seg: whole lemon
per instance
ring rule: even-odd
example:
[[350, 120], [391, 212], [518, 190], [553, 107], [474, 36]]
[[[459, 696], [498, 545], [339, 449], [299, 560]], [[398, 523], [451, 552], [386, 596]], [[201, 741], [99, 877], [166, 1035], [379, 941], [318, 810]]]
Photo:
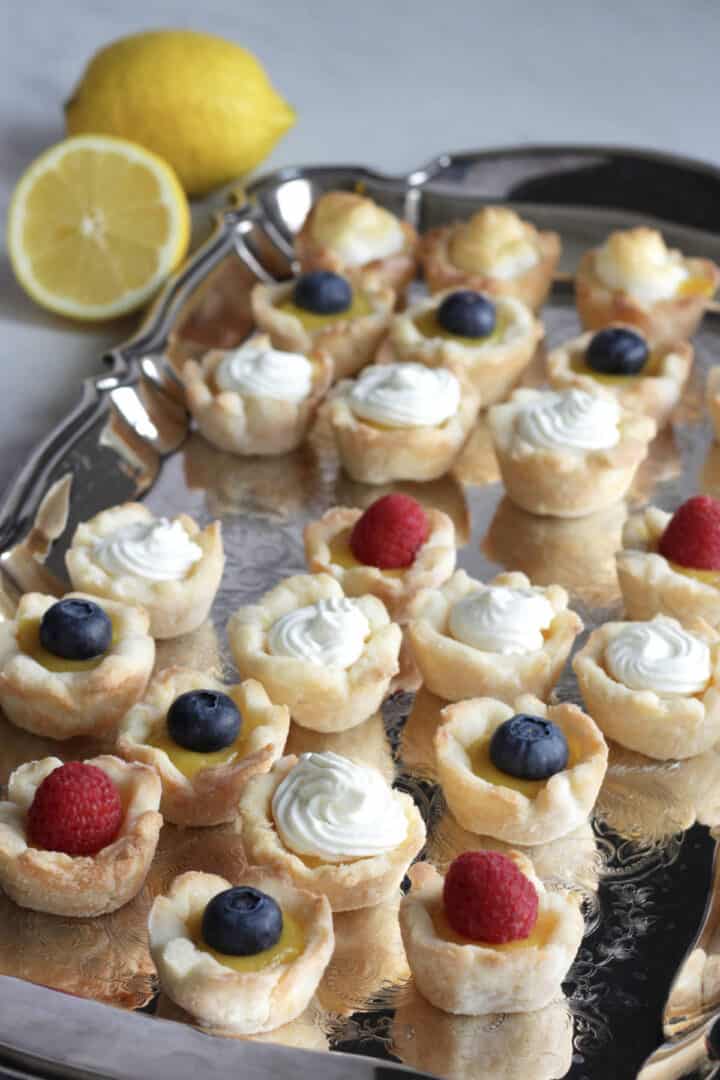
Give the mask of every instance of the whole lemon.
[[215, 35], [183, 30], [142, 32], [113, 42], [94, 55], [65, 109], [68, 134], [108, 134], [130, 139], [170, 162], [188, 194], [200, 195], [255, 168], [294, 122], [295, 110], [274, 90], [262, 65], [251, 52]]

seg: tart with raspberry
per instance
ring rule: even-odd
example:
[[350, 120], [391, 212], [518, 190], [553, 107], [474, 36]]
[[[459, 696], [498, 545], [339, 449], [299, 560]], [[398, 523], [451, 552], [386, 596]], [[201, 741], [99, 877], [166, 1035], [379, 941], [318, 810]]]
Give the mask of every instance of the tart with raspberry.
[[714, 627], [720, 626], [720, 501], [706, 495], [697, 495], [686, 501], [673, 514], [652, 505], [628, 518], [622, 533], [622, 550], [616, 554], [617, 573], [627, 616], [631, 619], [648, 619], [659, 613], [674, 617], [683, 622], [699, 617]]
[[438, 587], [446, 581], [454, 569], [456, 558], [455, 531], [451, 519], [442, 511], [423, 507], [413, 497], [397, 493], [383, 496], [364, 510], [347, 507], [334, 507], [320, 519], [305, 526], [304, 537], [306, 561], [311, 572], [328, 574], [338, 581], [347, 596], [375, 595], [382, 601], [392, 617], [401, 622], [405, 621], [409, 604], [421, 589]]
[[274, 1030], [299, 1017], [308, 1006], [332, 954], [334, 940], [331, 911], [327, 899], [296, 888], [289, 880], [268, 870], [254, 868], [246, 871], [236, 885], [218, 875], [191, 871], [176, 877], [167, 894], [155, 899], [148, 920], [150, 948], [163, 991], [200, 1026], [218, 1034], [246, 1036]]
[[24, 908], [68, 917], [94, 917], [115, 911], [134, 898], [143, 886], [156, 849], [163, 818], [158, 811], [161, 792], [160, 779], [152, 768], [138, 763], [127, 764], [114, 756], [105, 755], [83, 762], [63, 763], [53, 756], [19, 766], [9, 777], [7, 801], [0, 802], [0, 886], [15, 903]]
[[143, 695], [155, 660], [155, 644], [149, 633], [149, 620], [145, 610], [120, 602], [73, 593], [60, 600], [37, 593], [28, 593], [21, 597], [14, 620], [0, 622], [0, 705], [10, 720], [19, 728], [60, 741], [80, 735], [103, 735], [113, 731], [126, 712]]
[[336, 273], [326, 270], [314, 270], [288, 282], [254, 285], [251, 294], [252, 313], [258, 329], [269, 336], [274, 347], [306, 355], [319, 350], [332, 358], [335, 379], [345, 378], [352, 375], [369, 362], [389, 327], [395, 304], [395, 294], [393, 289], [370, 283], [359, 285]]
[[400, 627], [391, 621], [383, 603], [371, 594], [348, 598], [338, 581], [326, 574], [306, 574], [287, 578], [261, 597], [255, 604], [240, 607], [229, 620], [227, 631], [232, 653], [241, 677], [259, 680], [273, 703], [289, 707], [291, 717], [298, 725], [322, 732], [341, 732], [367, 720], [380, 706], [397, 671], [402, 634]]
[[505, 399], [532, 360], [544, 332], [543, 325], [523, 302], [513, 297], [491, 297], [486, 294], [466, 289], [440, 293], [421, 301], [395, 317], [391, 326], [389, 338], [398, 360], [422, 363], [432, 367], [445, 367], [457, 373], [476, 390], [484, 407]]
[[407, 636], [426, 688], [434, 694], [449, 701], [485, 696], [511, 703], [524, 691], [545, 700], [559, 677], [576, 636], [582, 629], [582, 621], [568, 606], [568, 594], [561, 586], [535, 587], [523, 572], [502, 573], [487, 584], [474, 580], [463, 570], [458, 570], [442, 587], [423, 589], [410, 606]]
[[685, 256], [678, 250], [668, 248], [659, 230], [641, 226], [612, 232], [603, 245], [584, 253], [575, 276], [576, 303], [581, 321], [585, 329], [596, 330], [617, 322], [637, 327], [653, 346], [668, 346], [691, 339], [701, 321], [707, 301], [713, 296], [720, 281], [720, 269], [709, 259]]
[[285, 706], [273, 705], [262, 686], [254, 680], [227, 687], [202, 671], [172, 666], [154, 677], [142, 701], [129, 711], [119, 729], [117, 751], [125, 760], [143, 762], [154, 767], [162, 780], [161, 811], [165, 820], [184, 826], [212, 826], [233, 820], [236, 815], [238, 797], [250, 777], [268, 770], [283, 753], [289, 730], [289, 712]]
[[587, 819], [599, 792], [607, 767], [608, 749], [601, 731], [591, 717], [571, 702], [548, 707], [530, 695], [523, 695], [511, 706], [491, 698], [475, 698], [445, 707], [441, 712], [442, 723], [435, 733], [434, 744], [438, 773], [449, 808], [459, 824], [474, 834], [486, 835], [511, 844], [529, 846], [547, 843], [573, 831]]
[[416, 266], [417, 232], [410, 223], [403, 221], [367, 197], [351, 191], [327, 191], [313, 205], [295, 239], [295, 251], [303, 271], [328, 270], [360, 282], [366, 281], [392, 288], [401, 296], [415, 276]]
[[639, 329], [620, 323], [614, 323], [595, 332], [589, 331], [552, 350], [547, 357], [548, 378], [552, 386], [561, 389], [573, 387], [590, 392], [607, 394], [614, 397], [627, 409], [640, 413], [653, 419], [659, 429], [665, 424], [681, 397], [692, 368], [694, 349], [687, 341], [652, 348]]
[[418, 991], [432, 1004], [446, 1013], [470, 1015], [528, 1012], [541, 1009], [557, 996], [582, 940], [584, 925], [577, 898], [559, 892], [549, 893], [535, 875], [530, 860], [517, 852], [472, 851], [463, 853], [452, 862], [444, 878], [428, 863], [417, 863], [410, 871], [411, 890], [402, 901], [400, 913], [401, 930], [408, 960]]
[[422, 239], [420, 256], [425, 279], [432, 293], [453, 288], [465, 288], [498, 296], [516, 297], [536, 312], [547, 299], [561, 251], [560, 237], [556, 232], [540, 231], [509, 208], [490, 206], [479, 211], [466, 223], [459, 222], [431, 230]]

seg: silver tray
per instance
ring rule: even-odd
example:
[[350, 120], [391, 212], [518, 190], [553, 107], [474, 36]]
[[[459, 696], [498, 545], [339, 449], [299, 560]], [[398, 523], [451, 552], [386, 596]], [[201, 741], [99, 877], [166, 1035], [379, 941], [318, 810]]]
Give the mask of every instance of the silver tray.
[[[641, 1076], [670, 1079], [705, 1067], [704, 1032], [720, 1005], [713, 875], [714, 830], [720, 823], [720, 753], [711, 752], [689, 762], [660, 764], [614, 748], [593, 826], [532, 852], [548, 885], [578, 890], [585, 906], [588, 933], [565, 986], [565, 999], [529, 1017], [450, 1018], [423, 1003], [408, 980], [392, 907], [341, 921], [341, 942], [312, 1014], [265, 1045], [197, 1033], [165, 1000], [157, 1001], [143, 931], [149, 898], [180, 868], [213, 868], [214, 853], [233, 841], [224, 830], [184, 831], [167, 826], [148, 885], [136, 902], [107, 920], [67, 921], [22, 913], [0, 897], [0, 1067], [6, 1074], [189, 1078], [201, 1068], [208, 1079], [241, 1068], [248, 1077], [283, 1077], [303, 1068], [320, 1077], [391, 1075], [397, 1062], [442, 1076], [542, 1080], [561, 1074], [577, 1080], [636, 1077], [645, 1057], [656, 1051]], [[660, 223], [669, 240], [687, 252], [720, 259], [720, 170], [679, 158], [610, 148], [536, 147], [442, 156], [406, 177], [388, 177], [354, 166], [284, 169], [254, 183], [237, 204], [220, 213], [214, 233], [158, 300], [133, 338], [104, 357], [106, 372], [85, 383], [80, 403], [24, 464], [0, 507], [0, 579], [8, 612], [19, 590], [64, 588], [63, 555], [76, 524], [106, 506], [141, 496], [158, 513], [188, 512], [201, 521], [222, 517], [228, 563], [211, 622], [187, 638], [160, 646], [158, 662], [183, 661], [229, 673], [223, 628], [232, 609], [255, 598], [280, 577], [303, 569], [301, 526], [336, 503], [364, 505], [378, 492], [345, 478], [321, 429], [302, 450], [281, 460], [237, 459], [209, 447], [190, 430], [175, 367], [186, 356], [240, 342], [250, 329], [248, 290], [252, 282], [286, 276], [292, 271], [292, 238], [315, 197], [331, 187], [360, 188], [423, 229], [467, 215], [484, 200], [510, 202], [536, 223], [562, 232], [564, 272], [571, 273], [579, 254], [613, 228], [641, 221]], [[482, 420], [452, 474], [429, 485], [403, 485], [452, 515], [463, 543], [458, 564], [485, 580], [504, 567], [523, 569], [539, 582], [561, 581], [590, 630], [620, 607], [612, 559], [627, 505], [572, 523], [533, 518], [504, 500]], [[428, 738], [439, 704], [422, 690], [417, 697], [399, 691], [355, 736], [326, 737], [338, 750], [372, 761], [415, 797], [429, 824], [428, 856], [441, 864], [479, 840], [461, 831], [447, 813], [434, 776]], [[628, 505], [651, 501], [670, 508], [698, 489], [720, 495], [720, 456], [701, 408], [705, 374], [720, 344], [718, 319], [708, 316], [697, 339], [697, 364], [687, 393], [636, 479]], [[0, 717], [0, 784], [14, 764], [48, 752], [44, 740], [19, 734]], [[569, 285], [559, 280], [544, 313], [551, 346], [577, 328]], [[291, 734], [290, 750], [314, 749], [320, 739], [298, 729]], [[577, 687], [567, 671], [556, 693], [576, 699]], [[60, 747], [67, 757], [87, 755], [88, 740]], [[163, 1022], [107, 1006], [156, 1012]], [[342, 1051], [304, 1058], [304, 1047]], [[541, 383], [541, 362], [528, 375]]]

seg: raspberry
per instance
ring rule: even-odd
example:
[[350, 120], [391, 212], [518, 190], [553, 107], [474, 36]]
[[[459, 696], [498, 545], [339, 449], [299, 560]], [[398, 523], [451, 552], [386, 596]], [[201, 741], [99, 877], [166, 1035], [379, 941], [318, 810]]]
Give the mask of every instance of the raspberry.
[[453, 930], [465, 937], [490, 944], [500, 944], [528, 937], [536, 922], [538, 913], [538, 894], [533, 884], [508, 856], [498, 852], [484, 851], [473, 851], [461, 854], [451, 864], [445, 878], [443, 897], [446, 917]]
[[350, 549], [359, 562], [382, 569], [396, 569], [408, 567], [413, 563], [418, 551], [426, 541], [429, 531], [429, 523], [423, 507], [412, 497], [402, 494], [389, 494], [375, 501], [356, 522], [350, 537]]
[[118, 790], [106, 773], [96, 766], [79, 762], [70, 762], [59, 767], [47, 776], [38, 787], [28, 812], [27, 829], [29, 840], [34, 846], [71, 855], [93, 855], [116, 839], [122, 820], [122, 806]]
[[703, 495], [690, 498], [675, 511], [660, 540], [658, 547], [659, 553], [669, 560], [682, 566], [699, 569], [720, 570], [720, 501]]

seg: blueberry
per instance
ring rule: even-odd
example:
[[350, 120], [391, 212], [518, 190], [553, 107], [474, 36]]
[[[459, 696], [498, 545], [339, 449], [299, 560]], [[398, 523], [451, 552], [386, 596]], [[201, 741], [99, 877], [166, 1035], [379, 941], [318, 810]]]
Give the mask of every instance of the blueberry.
[[568, 762], [568, 745], [563, 731], [554, 723], [541, 717], [525, 714], [516, 714], [503, 723], [495, 730], [490, 743], [490, 757], [493, 764], [502, 771], [517, 778], [533, 780], [545, 779], [564, 769]]
[[282, 912], [273, 898], [257, 889], [247, 886], [238, 886], [226, 890], [216, 895], [206, 906], [202, 921], [202, 938], [207, 945], [223, 954], [242, 956], [255, 955], [275, 945], [281, 936], [283, 925]]
[[596, 333], [592, 338], [587, 349], [585, 358], [588, 366], [596, 372], [609, 375], [636, 375], [641, 372], [650, 357], [647, 342], [638, 332], [622, 327], [609, 327]]
[[324, 315], [338, 314], [348, 310], [352, 303], [353, 296], [351, 284], [344, 278], [330, 271], [318, 270], [304, 274], [297, 279], [293, 294], [293, 300], [296, 306], [313, 313]]
[[169, 734], [176, 743], [189, 750], [202, 753], [214, 752], [229, 746], [237, 739], [242, 723], [241, 715], [234, 701], [226, 694], [212, 690], [199, 689], [186, 692], [176, 698], [167, 713], [167, 726]]
[[107, 651], [112, 641], [112, 623], [105, 611], [93, 601], [73, 598], [66, 598], [52, 605], [45, 613], [40, 623], [39, 636], [41, 645], [53, 655], [70, 660], [85, 660], [97, 657]]
[[468, 338], [480, 338], [488, 336], [494, 331], [496, 324], [496, 305], [485, 295], [469, 290], [461, 290], [449, 294], [443, 301], [437, 310], [437, 322], [448, 332]]

